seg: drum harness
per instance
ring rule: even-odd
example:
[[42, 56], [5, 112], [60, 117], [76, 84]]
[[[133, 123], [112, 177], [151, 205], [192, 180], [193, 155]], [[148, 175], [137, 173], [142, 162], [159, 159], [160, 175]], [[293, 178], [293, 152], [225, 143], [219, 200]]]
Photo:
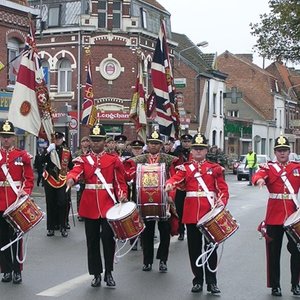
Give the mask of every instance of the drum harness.
[[[207, 246], [207, 250], [198, 257], [195, 263], [196, 267], [201, 267], [205, 265], [207, 262], [207, 267], [210, 272], [216, 272], [221, 259], [223, 252], [224, 244], [223, 242], [221, 254], [216, 267], [213, 271], [210, 267], [208, 261], [214, 250], [218, 247], [218, 243], [209, 243]], [[209, 202], [211, 207], [211, 211], [215, 209], [216, 208], [216, 204], [214, 204], [215, 197], [215, 193], [214, 192], [210, 192], [201, 175], [200, 172], [195, 172], [194, 176], [197, 180], [199, 184], [202, 188]], [[190, 164], [189, 167], [192, 172], [194, 172], [196, 168], [193, 164]], [[218, 198], [220, 198], [224, 195], [220, 195], [220, 197]]]
[[[104, 186], [107, 192], [110, 196], [116, 206], [117, 202], [115, 196], [112, 192], [103, 175], [99, 167], [97, 167], [94, 172], [94, 173]], [[127, 239], [123, 246], [119, 248], [118, 243], [116, 243], [117, 250], [115, 253], [115, 263], [117, 263], [119, 258], [120, 258], [124, 256], [131, 251], [132, 248], [134, 247], [138, 240], [138, 236], [127, 252], [121, 255], [117, 255], [126, 245]], [[88, 161], [91, 166], [94, 166], [94, 161], [90, 155], [88, 155], [87, 158]], [[120, 204], [120, 211], [121, 209], [121, 202]]]
[[[24, 245], [24, 255], [22, 260], [20, 259], [18, 254], [19, 246], [19, 240], [22, 238], [23, 234], [21, 231], [19, 232], [17, 232], [17, 236], [12, 242], [10, 239], [10, 243], [9, 243], [1, 248], [0, 251], [3, 251], [10, 247], [10, 246], [16, 242], [17, 242], [16, 260], [21, 264], [24, 263], [24, 262], [26, 258], [28, 241], [28, 236], [27, 234], [26, 239]], [[20, 188], [17, 188], [16, 183], [12, 178], [7, 167], [6, 163], [1, 164], [1, 168], [10, 186], [17, 196]], [[12, 248], [10, 248], [11, 254], [12, 259], [14, 259]], [[0, 161], [3, 158], [1, 152], [0, 154]], [[14, 203], [16, 205], [18, 201], [19, 197]]]

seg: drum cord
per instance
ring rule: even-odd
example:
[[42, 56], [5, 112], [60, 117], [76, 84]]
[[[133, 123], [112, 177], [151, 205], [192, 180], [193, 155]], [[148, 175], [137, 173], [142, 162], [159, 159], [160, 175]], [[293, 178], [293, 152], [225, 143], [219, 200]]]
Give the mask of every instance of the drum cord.
[[128, 254], [136, 244], [139, 238], [139, 237], [138, 235], [135, 239], [135, 240], [128, 250], [124, 253], [120, 255], [117, 254], [120, 253], [122, 249], [126, 246], [128, 241], [132, 239], [133, 238], [127, 239], [126, 238], [124, 245], [121, 247], [118, 246], [118, 239], [114, 239], [116, 240], [116, 245], [117, 251], [115, 253], [115, 263], [118, 263], [120, 258], [121, 258]]
[[25, 262], [27, 254], [28, 238], [28, 234], [27, 234], [24, 240], [24, 252], [22, 261], [19, 257], [19, 246], [20, 248], [19, 240], [17, 240], [17, 249], [16, 258], [18, 262], [18, 263], [23, 264]]

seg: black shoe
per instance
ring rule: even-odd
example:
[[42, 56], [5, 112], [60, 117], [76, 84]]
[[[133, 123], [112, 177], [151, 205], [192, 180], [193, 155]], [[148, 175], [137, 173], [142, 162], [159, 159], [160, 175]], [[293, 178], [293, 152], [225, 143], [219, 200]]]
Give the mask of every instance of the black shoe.
[[54, 236], [54, 230], [48, 230], [47, 235], [48, 236]]
[[65, 228], [61, 230], [61, 233], [62, 237], [68, 237], [68, 233], [66, 229]]
[[12, 273], [4, 273], [4, 274], [1, 281], [4, 282], [8, 282], [12, 281]]
[[167, 265], [164, 261], [160, 261], [159, 266], [159, 271], [162, 273], [166, 273], [168, 270]]
[[294, 295], [298, 295], [296, 296], [300, 295], [300, 285], [298, 284], [296, 285], [292, 285], [291, 291], [293, 294]]
[[94, 275], [94, 277], [92, 281], [91, 282], [91, 286], [94, 287], [99, 287], [101, 284], [101, 275]]
[[184, 234], [182, 233], [180, 233], [178, 239], [178, 240], [183, 241], [184, 239]]
[[144, 264], [142, 270], [145, 271], [151, 271], [152, 269], [152, 265], [150, 264]]
[[78, 220], [79, 222], [83, 222], [84, 220], [82, 217], [78, 217]]
[[116, 284], [112, 276], [111, 272], [105, 272], [104, 278], [104, 282], [105, 281], [107, 286], [112, 287], [116, 286]]
[[282, 296], [281, 289], [280, 287], [274, 287], [276, 288], [272, 288], [272, 290], [271, 294], [274, 296]]
[[252, 183], [248, 183], [248, 186], [252, 186]]
[[66, 229], [70, 229], [71, 228], [69, 223], [67, 223], [65, 227]]
[[201, 284], [197, 283], [198, 284], [194, 284], [191, 290], [192, 293], [197, 293], [202, 292], [203, 288], [203, 286]]
[[207, 287], [207, 291], [213, 293], [211, 294], [216, 294], [221, 293], [221, 292], [217, 286], [216, 284], [208, 284]]
[[16, 284], [20, 284], [22, 281], [22, 277], [20, 272], [14, 272], [13, 275], [13, 283]]

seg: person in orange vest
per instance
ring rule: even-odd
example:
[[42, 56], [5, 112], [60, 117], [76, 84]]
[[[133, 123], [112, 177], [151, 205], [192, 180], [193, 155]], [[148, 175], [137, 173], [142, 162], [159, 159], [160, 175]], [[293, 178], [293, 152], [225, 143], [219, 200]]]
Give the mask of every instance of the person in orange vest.
[[252, 186], [252, 177], [255, 173], [257, 168], [257, 157], [255, 152], [253, 151], [252, 146], [249, 146], [247, 156], [246, 154], [246, 159], [245, 168], [248, 168], [249, 170], [249, 181], [248, 186]]

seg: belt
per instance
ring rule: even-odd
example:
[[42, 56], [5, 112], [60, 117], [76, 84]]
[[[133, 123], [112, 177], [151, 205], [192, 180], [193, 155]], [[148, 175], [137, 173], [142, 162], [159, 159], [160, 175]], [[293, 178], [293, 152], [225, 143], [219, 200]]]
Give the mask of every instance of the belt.
[[190, 191], [186, 193], [186, 197], [200, 197], [215, 196], [215, 193], [213, 192], [206, 193], [205, 191]]
[[[11, 184], [7, 181], [0, 181], [0, 187], [6, 187], [4, 186], [9, 187], [10, 185]], [[22, 182], [20, 181], [13, 181], [16, 186], [21, 186], [22, 184]]]
[[[85, 184], [85, 189], [105, 189], [105, 185], [103, 184]], [[108, 188], [113, 188], [113, 185], [111, 184], [107, 184]]]
[[270, 193], [269, 196], [269, 198], [276, 199], [293, 199], [293, 196], [296, 196], [297, 198], [297, 194], [292, 194], [276, 193]]

